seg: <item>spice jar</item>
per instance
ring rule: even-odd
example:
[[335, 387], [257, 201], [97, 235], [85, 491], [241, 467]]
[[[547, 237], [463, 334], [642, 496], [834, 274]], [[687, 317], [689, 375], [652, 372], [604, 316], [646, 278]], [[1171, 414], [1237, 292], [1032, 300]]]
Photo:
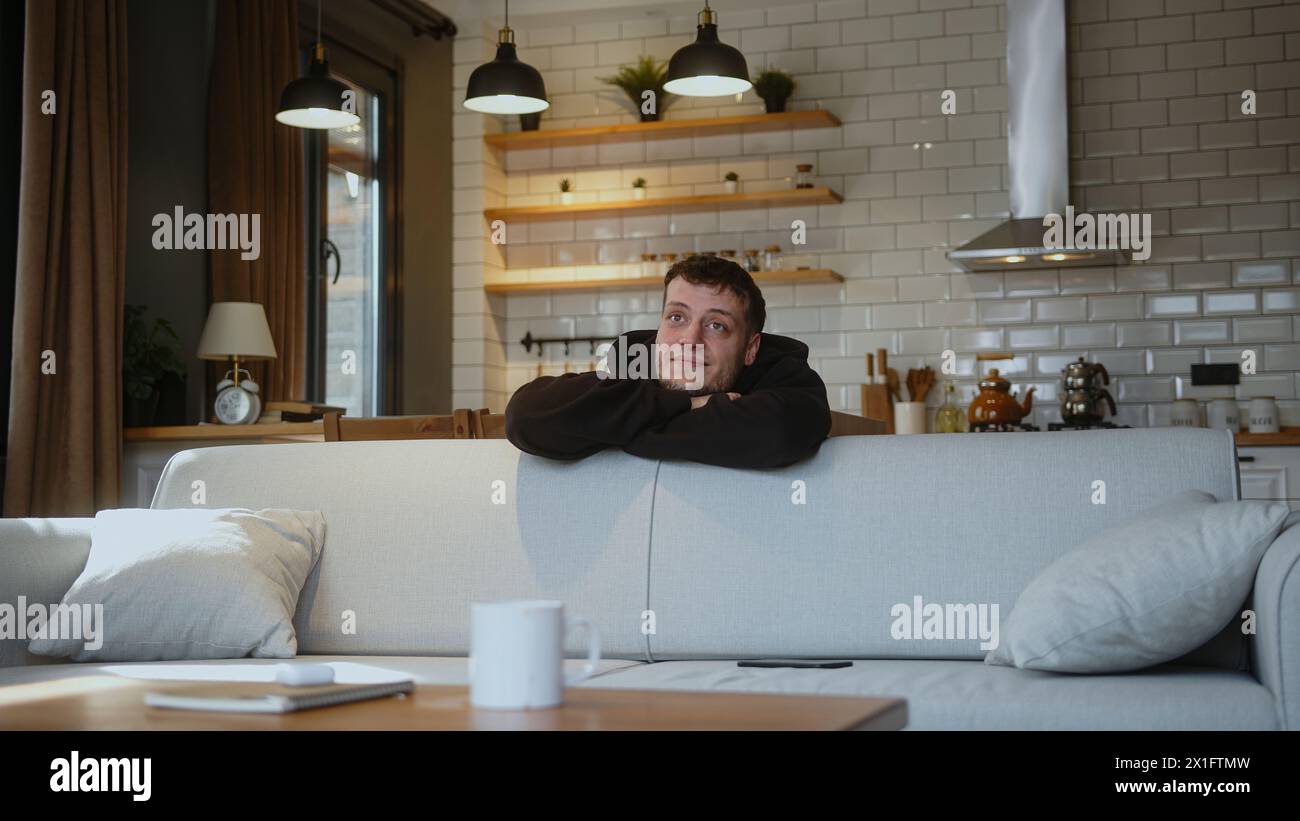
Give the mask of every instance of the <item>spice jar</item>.
[[752, 273], [760, 271], [759, 262], [759, 251], [756, 249], [744, 249], [744, 266], [747, 271]]
[[765, 246], [765, 250], [762, 262], [762, 270], [767, 271], [773, 271], [778, 270], [779, 260], [778, 254], [781, 250], [780, 246], [776, 244]]
[[796, 177], [796, 183], [795, 188], [800, 189], [813, 188], [812, 173], [813, 169], [813, 164], [798, 164], [796, 167], [797, 172]]

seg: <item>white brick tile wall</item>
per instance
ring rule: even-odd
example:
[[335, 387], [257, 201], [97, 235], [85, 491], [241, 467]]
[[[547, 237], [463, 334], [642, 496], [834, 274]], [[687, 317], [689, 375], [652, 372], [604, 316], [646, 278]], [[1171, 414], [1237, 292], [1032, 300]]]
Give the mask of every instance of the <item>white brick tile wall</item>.
[[[797, 75], [794, 108], [826, 107], [845, 123], [837, 129], [699, 136], [508, 152], [485, 148], [479, 137], [504, 122], [454, 108], [454, 398], [458, 406], [502, 408], [513, 390], [536, 375], [537, 359], [516, 344], [526, 330], [538, 335], [608, 334], [657, 322], [660, 290], [563, 291], [481, 299], [481, 282], [658, 275], [663, 266], [639, 262], [642, 252], [742, 249], [777, 242], [790, 252], [789, 223], [802, 218], [810, 230], [798, 263], [833, 268], [848, 277], [844, 283], [766, 285], [770, 330], [807, 341], [834, 406], [856, 409], [865, 353], [881, 347], [934, 364], [948, 346], [958, 352], [961, 390], [972, 389], [976, 350], [1015, 350], [1006, 370], [1041, 388], [1033, 422], [1056, 421], [1055, 374], [1078, 354], [1103, 363], [1116, 375], [1120, 423], [1166, 424], [1171, 398], [1200, 390], [1181, 385], [1195, 361], [1238, 361], [1242, 347], [1254, 346], [1262, 369], [1238, 394], [1264, 390], [1296, 403], [1300, 348], [1300, 34], [1300, 4], [1199, 0], [1083, 0], [1068, 7], [1073, 204], [1102, 212], [1146, 209], [1153, 217], [1152, 259], [1115, 268], [961, 273], [943, 253], [993, 226], [1007, 214], [1005, 43], [1001, 3], [990, 0], [829, 0], [722, 13], [722, 38], [745, 51], [753, 70], [776, 65]], [[635, 121], [630, 105], [598, 80], [641, 53], [664, 59], [694, 34], [694, 16], [647, 18], [630, 9], [625, 19], [520, 27], [521, 56], [544, 73], [553, 104], [544, 128]], [[744, 191], [785, 187], [799, 162], [813, 162], [818, 181], [843, 193], [844, 204], [539, 222], [511, 226], [506, 250], [489, 246], [476, 215], [485, 207], [555, 202], [558, 177], [571, 177], [579, 200], [625, 199], [632, 178], [646, 177], [651, 197], [722, 191], [721, 174], [735, 169]], [[676, 100], [668, 118], [721, 116], [762, 110], [752, 91], [740, 100]], [[457, 87], [492, 51], [491, 37], [458, 38], [455, 51]], [[939, 93], [956, 90], [957, 115], [941, 115]], [[1256, 115], [1239, 111], [1244, 87], [1258, 91]], [[562, 372], [563, 352], [546, 352], [544, 372]]]

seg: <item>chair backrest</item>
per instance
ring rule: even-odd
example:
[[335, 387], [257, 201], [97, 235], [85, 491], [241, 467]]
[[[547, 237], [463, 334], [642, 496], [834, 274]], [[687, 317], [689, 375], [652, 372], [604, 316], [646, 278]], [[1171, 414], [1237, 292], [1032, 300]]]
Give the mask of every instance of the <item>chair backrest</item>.
[[455, 409], [451, 415], [426, 415], [383, 417], [347, 417], [336, 412], [327, 413], [324, 418], [325, 442], [419, 439], [472, 439], [471, 428], [472, 412], [467, 409]]
[[865, 435], [882, 435], [888, 433], [886, 423], [878, 419], [873, 419], [837, 411], [831, 411], [832, 423], [828, 438], [840, 436]]
[[506, 439], [504, 414], [492, 414], [489, 409], [483, 408], [471, 412], [471, 420], [470, 424], [472, 438], [479, 439]]

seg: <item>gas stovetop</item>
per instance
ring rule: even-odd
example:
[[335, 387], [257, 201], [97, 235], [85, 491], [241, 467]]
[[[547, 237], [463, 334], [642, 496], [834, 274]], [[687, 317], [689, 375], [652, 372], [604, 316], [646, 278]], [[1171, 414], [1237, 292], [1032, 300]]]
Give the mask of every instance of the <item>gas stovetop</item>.
[[[1120, 425], [1104, 421], [1090, 425], [1071, 425], [1063, 423], [1049, 423], [1047, 429], [1052, 432], [1059, 431], [1066, 431], [1112, 429], [1132, 429], [1127, 425]], [[1041, 428], [1035, 425], [1002, 423], [970, 428], [972, 432], [1040, 432]]]

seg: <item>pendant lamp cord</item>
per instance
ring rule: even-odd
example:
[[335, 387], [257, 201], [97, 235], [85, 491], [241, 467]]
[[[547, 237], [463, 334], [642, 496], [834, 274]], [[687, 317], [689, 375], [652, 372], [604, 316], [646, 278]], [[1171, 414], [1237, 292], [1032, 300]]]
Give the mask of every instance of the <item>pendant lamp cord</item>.
[[509, 0], [505, 0], [505, 19], [504, 23], [506, 28], [509, 28]]
[[317, 44], [320, 44], [321, 40], [321, 14], [324, 0], [317, 0]]

